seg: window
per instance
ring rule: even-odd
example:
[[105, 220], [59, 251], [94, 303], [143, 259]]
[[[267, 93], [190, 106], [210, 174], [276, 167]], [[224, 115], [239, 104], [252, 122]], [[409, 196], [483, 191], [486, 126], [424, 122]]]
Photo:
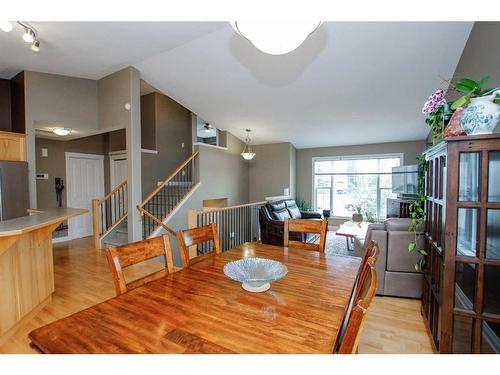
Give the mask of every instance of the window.
[[386, 206], [387, 198], [397, 198], [396, 194], [392, 193], [392, 168], [401, 165], [402, 154], [392, 154], [390, 155], [379, 155], [344, 157], [318, 158], [313, 160], [313, 189], [314, 205], [316, 210], [328, 209], [332, 211], [332, 215], [350, 217], [354, 211], [352, 205], [361, 204], [363, 215], [367, 212], [375, 217], [386, 218]]

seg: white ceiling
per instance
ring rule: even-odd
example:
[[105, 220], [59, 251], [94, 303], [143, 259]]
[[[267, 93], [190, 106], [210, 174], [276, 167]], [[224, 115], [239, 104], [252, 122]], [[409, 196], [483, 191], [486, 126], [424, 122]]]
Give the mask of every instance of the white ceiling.
[[0, 32], [0, 78], [8, 78], [21, 70], [31, 70], [94, 79], [99, 79], [107, 75], [158, 53], [171, 49], [226, 26], [225, 22], [32, 22], [27, 22], [36, 29], [41, 41], [41, 52], [37, 54], [33, 53], [27, 45], [21, 40], [22, 28], [14, 23], [14, 30], [9, 33]]
[[172, 23], [51, 23], [34, 23], [42, 39], [42, 51], [38, 56], [11, 34], [0, 33], [0, 77], [22, 69], [28, 69], [97, 79], [125, 66], [132, 65], [139, 69], [144, 80], [179, 102], [218, 128], [230, 131], [240, 138], [244, 138], [244, 130], [251, 127], [253, 143], [291, 142], [298, 148], [357, 144], [424, 139], [429, 131], [420, 112], [424, 101], [444, 79], [452, 77], [472, 27], [472, 22], [389, 23], [385, 22], [326, 22], [297, 49], [288, 55], [274, 56], [263, 54], [241, 37], [236, 35], [228, 23]]

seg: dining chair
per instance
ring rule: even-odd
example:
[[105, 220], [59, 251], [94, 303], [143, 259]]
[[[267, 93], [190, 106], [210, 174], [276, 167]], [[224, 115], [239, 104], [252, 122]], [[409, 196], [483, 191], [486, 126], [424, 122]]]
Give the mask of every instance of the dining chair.
[[[212, 223], [204, 226], [176, 232], [176, 236], [178, 243], [183, 264], [183, 267], [186, 267], [208, 257], [210, 257], [221, 252], [220, 250], [219, 237], [217, 227], [215, 223]], [[189, 248], [208, 242], [212, 242], [212, 248], [204, 254], [190, 258]]]
[[[327, 220], [294, 219], [293, 219], [287, 219], [284, 223], [284, 246], [287, 247], [298, 248], [317, 251], [324, 253], [325, 249], [328, 224]], [[319, 234], [319, 243], [311, 243], [293, 240], [290, 239], [290, 232], [299, 233], [310, 233]]]
[[376, 241], [371, 240], [368, 244], [360, 266], [360, 270], [358, 274], [354, 290], [353, 296], [353, 300], [357, 301], [361, 292], [362, 286], [365, 280], [368, 275], [369, 267], [367, 267], [367, 262], [370, 257], [375, 258], [375, 262], [377, 261], [380, 253], [379, 247]]
[[[174, 271], [173, 259], [170, 239], [168, 235], [157, 237], [120, 246], [112, 246], [106, 249], [106, 254], [109, 266], [112, 274], [117, 296], [121, 294], [150, 282], [158, 279]], [[123, 270], [126, 268], [145, 261], [160, 256], [164, 257], [165, 267], [153, 273], [130, 282], [126, 282]]]
[[370, 255], [375, 253], [375, 256], [368, 256], [365, 263], [363, 264], [357, 281], [362, 280], [357, 291], [354, 305], [348, 314], [347, 323], [341, 337], [337, 352], [339, 354], [352, 354], [357, 353], [358, 349], [359, 340], [367, 315], [367, 310], [377, 290], [377, 281], [376, 264], [378, 253], [374, 246]]

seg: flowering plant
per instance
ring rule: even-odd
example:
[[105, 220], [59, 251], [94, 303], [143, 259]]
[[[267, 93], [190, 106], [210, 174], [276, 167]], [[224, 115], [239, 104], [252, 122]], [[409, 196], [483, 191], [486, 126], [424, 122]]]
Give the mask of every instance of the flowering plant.
[[436, 112], [440, 107], [446, 104], [446, 100], [444, 98], [447, 92], [442, 89], [438, 89], [435, 93], [430, 96], [424, 105], [422, 112], [424, 114], [428, 114]]

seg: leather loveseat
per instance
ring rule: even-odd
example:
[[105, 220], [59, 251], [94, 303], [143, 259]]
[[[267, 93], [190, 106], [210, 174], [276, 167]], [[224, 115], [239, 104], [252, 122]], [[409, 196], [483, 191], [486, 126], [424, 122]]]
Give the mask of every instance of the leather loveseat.
[[[289, 199], [287, 200], [282, 200], [269, 202], [260, 208], [259, 213], [259, 219], [261, 235], [261, 240], [263, 244], [268, 244], [280, 246], [283, 246], [283, 241], [284, 221], [287, 219], [322, 219], [321, 213], [301, 211], [293, 199]], [[298, 241], [309, 242], [314, 242], [318, 236], [314, 234], [310, 234], [290, 233], [290, 239]]]
[[[355, 238], [354, 247], [354, 255], [361, 257], [364, 255], [366, 245], [370, 240], [374, 240], [378, 243], [380, 250], [380, 254], [376, 264], [378, 284], [377, 294], [402, 297], [417, 298], [421, 298], [422, 274], [416, 271], [414, 266], [419, 257], [418, 251], [408, 252], [408, 243], [414, 241], [415, 237], [414, 233], [408, 230], [411, 224], [411, 220], [402, 218], [390, 218], [381, 223], [369, 225], [367, 231], [365, 238]], [[423, 234], [420, 230], [420, 234], [417, 237], [417, 248], [422, 247], [424, 241]]]

